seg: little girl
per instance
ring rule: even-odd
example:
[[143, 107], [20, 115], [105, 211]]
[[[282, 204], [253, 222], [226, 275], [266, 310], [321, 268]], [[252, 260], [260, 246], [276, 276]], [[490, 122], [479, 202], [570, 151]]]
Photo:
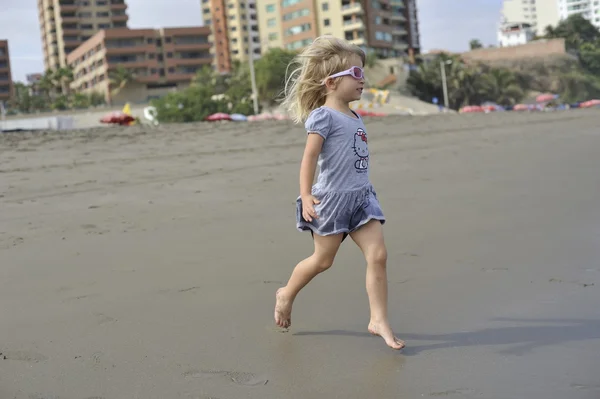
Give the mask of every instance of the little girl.
[[[296, 266], [286, 286], [276, 292], [275, 321], [278, 326], [288, 328], [291, 324], [291, 314], [293, 302], [300, 290], [318, 274], [330, 268], [342, 242], [349, 235], [362, 251], [367, 261], [366, 288], [368, 293], [371, 313], [368, 331], [383, 338], [388, 346], [394, 349], [402, 349], [406, 344], [394, 336], [388, 320], [387, 309], [387, 280], [386, 267], [387, 255], [382, 226], [386, 221], [369, 177], [369, 157], [367, 131], [360, 116], [350, 109], [349, 103], [360, 99], [364, 86], [364, 74], [365, 54], [360, 48], [345, 41], [328, 36], [318, 38], [298, 56], [299, 67], [286, 84], [286, 96], [284, 103], [296, 123], [306, 120], [307, 140], [300, 170], [300, 196], [297, 200], [297, 227], [300, 231], [309, 230], [314, 238], [314, 253]], [[316, 184], [312, 186], [317, 162], [320, 169]]]

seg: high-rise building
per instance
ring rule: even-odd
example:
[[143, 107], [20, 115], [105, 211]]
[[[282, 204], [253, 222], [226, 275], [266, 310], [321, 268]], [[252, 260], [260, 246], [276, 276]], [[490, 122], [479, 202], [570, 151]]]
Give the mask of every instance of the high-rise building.
[[262, 48], [282, 47], [292, 50], [300, 49], [308, 45], [317, 37], [323, 35], [331, 35], [348, 40], [368, 51], [373, 50], [381, 57], [394, 57], [413, 52], [418, 54], [420, 46], [416, 1], [411, 0], [264, 0], [259, 7], [260, 37]]
[[214, 68], [220, 72], [230, 72], [233, 61], [248, 61], [249, 53], [253, 51], [255, 59], [261, 55], [261, 48], [256, 0], [202, 0], [203, 23], [211, 29], [210, 39], [212, 46], [211, 50], [214, 56]]
[[[118, 28], [100, 31], [68, 55], [68, 65], [74, 69], [74, 80], [70, 85], [75, 92], [90, 94], [94, 92], [104, 95], [107, 101], [113, 104], [121, 104], [127, 102], [144, 102], [174, 90], [187, 87], [200, 69], [211, 65], [213, 60], [210, 50], [211, 46], [208, 39], [211, 30], [206, 27], [179, 27], [181, 28], [147, 29], [138, 29]], [[131, 74], [133, 79], [117, 89], [111, 82], [111, 74], [119, 67], [125, 67]]]
[[124, 0], [38, 0], [38, 8], [44, 56], [45, 69], [55, 69], [66, 66], [67, 55], [99, 31], [103, 29], [127, 27], [128, 17], [126, 12], [127, 6]]
[[0, 102], [6, 102], [12, 98], [13, 90], [13, 86], [11, 72], [9, 51], [8, 44], [8, 40], [0, 40]]
[[547, 26], [556, 26], [560, 21], [565, 19], [572, 15], [580, 14], [592, 22], [595, 26], [600, 27], [600, 0], [504, 0], [503, 4], [501, 25], [509, 24], [528, 23], [535, 31], [538, 36], [544, 35]]

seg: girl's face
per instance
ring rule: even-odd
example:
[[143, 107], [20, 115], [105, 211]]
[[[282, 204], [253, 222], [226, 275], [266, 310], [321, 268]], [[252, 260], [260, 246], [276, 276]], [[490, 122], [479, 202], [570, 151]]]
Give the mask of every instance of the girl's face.
[[[330, 92], [329, 96], [333, 96], [342, 101], [350, 103], [349, 102], [360, 100], [364, 86], [364, 77], [357, 78], [351, 75], [343, 75], [336, 84], [332, 79], [327, 79], [327, 87]], [[347, 68], [357, 67], [362, 70], [363, 66], [361, 58], [354, 54], [350, 59], [350, 63]]]

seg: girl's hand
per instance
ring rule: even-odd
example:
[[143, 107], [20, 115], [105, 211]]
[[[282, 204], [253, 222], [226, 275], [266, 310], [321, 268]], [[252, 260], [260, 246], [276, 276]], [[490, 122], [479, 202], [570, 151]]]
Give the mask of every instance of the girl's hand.
[[318, 216], [313, 206], [320, 203], [320, 201], [312, 195], [301, 196], [302, 206], [302, 215], [305, 220], [312, 223], [313, 218], [318, 219]]

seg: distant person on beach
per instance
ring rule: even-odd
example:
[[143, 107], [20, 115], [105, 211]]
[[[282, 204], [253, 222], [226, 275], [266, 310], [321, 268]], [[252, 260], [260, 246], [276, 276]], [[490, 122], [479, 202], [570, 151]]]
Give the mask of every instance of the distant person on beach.
[[[330, 268], [341, 244], [349, 235], [362, 251], [367, 261], [366, 285], [370, 306], [370, 320], [367, 331], [383, 338], [388, 346], [394, 349], [401, 349], [406, 345], [403, 341], [395, 337], [390, 325], [387, 312], [387, 255], [382, 226], [386, 221], [373, 187], [369, 179], [369, 154], [366, 128], [361, 117], [349, 108], [349, 103], [360, 99], [364, 86], [364, 74], [365, 54], [360, 48], [345, 41], [329, 36], [324, 36], [317, 39], [298, 56], [299, 68], [294, 71], [286, 83], [286, 95], [284, 103], [296, 123], [305, 122], [307, 140], [300, 169], [300, 192], [296, 208], [297, 228], [301, 231], [310, 231], [314, 241], [314, 253], [296, 266], [286, 286], [277, 290], [274, 316], [277, 325], [284, 328], [290, 327], [292, 306], [298, 292], [318, 274]], [[317, 162], [320, 168], [316, 184], [313, 183]]]

